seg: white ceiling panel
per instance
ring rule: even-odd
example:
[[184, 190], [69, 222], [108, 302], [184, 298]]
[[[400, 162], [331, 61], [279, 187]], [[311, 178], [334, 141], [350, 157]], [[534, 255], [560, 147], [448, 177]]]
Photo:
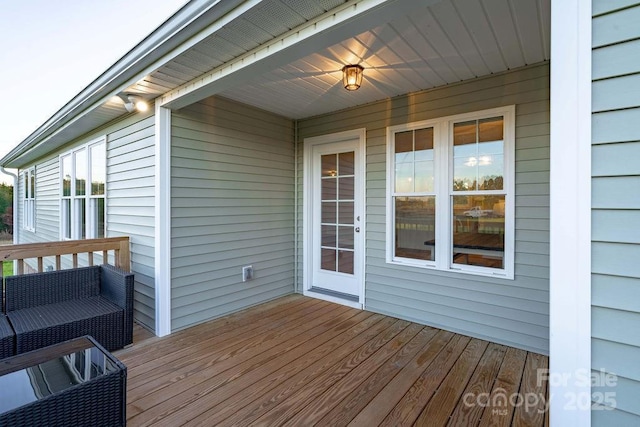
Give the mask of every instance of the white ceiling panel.
[[[516, 26], [510, 5], [509, 0], [481, 0], [490, 23], [506, 62], [507, 67], [511, 69], [525, 64], [524, 56], [520, 40], [516, 30]], [[537, 19], [536, 15], [527, 18], [530, 19]]]
[[[350, 33], [343, 24], [334, 34], [346, 34], [338, 43], [335, 39], [318, 37], [312, 50], [293, 49], [285, 61], [263, 66], [255, 73], [239, 73], [233, 83], [211, 92], [291, 118], [305, 118], [384, 99], [410, 92], [437, 87], [546, 60], [550, 57], [550, 0], [442, 0], [429, 7], [420, 3], [411, 3], [412, 14], [404, 16], [391, 12], [395, 19], [388, 22], [387, 13], [371, 13], [359, 18], [359, 23], [366, 22], [365, 31]], [[123, 91], [142, 94], [151, 99], [175, 89], [230, 63], [303, 24], [343, 5], [347, 0], [264, 0]], [[95, 109], [51, 139], [50, 143], [60, 144], [126, 114], [120, 100], [115, 99]], [[342, 86], [341, 68], [350, 63], [362, 64], [365, 68], [364, 83], [358, 91], [348, 92]], [[381, 6], [392, 12], [399, 3], [406, 5], [411, 0], [390, 0]]]
[[456, 54], [462, 58], [471, 71], [474, 76], [485, 75], [490, 73], [490, 71], [472, 39], [467, 27], [465, 25], [453, 2], [445, 1], [433, 6], [432, 9], [433, 16], [443, 32], [443, 37], [454, 46]]
[[488, 68], [493, 73], [506, 69], [506, 63], [502, 55], [494, 33], [489, 22], [483, 6], [480, 2], [476, 1], [469, 2], [468, 0], [454, 0], [453, 3], [473, 41]]
[[[549, 0], [444, 0], [436, 4], [391, 22], [372, 22], [372, 29], [297, 59], [283, 67], [266, 71], [241, 85], [222, 91], [220, 95], [292, 118], [304, 118], [407, 93], [453, 83], [544, 61], [549, 59]], [[341, 68], [348, 63], [358, 63], [365, 67], [364, 83], [358, 91], [348, 93], [341, 85]]]

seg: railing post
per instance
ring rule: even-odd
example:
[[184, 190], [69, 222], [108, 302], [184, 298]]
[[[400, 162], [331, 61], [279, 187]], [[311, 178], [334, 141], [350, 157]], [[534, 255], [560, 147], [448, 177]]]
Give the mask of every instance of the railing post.
[[119, 254], [120, 268], [128, 273], [130, 270], [130, 257], [129, 238], [120, 242]]

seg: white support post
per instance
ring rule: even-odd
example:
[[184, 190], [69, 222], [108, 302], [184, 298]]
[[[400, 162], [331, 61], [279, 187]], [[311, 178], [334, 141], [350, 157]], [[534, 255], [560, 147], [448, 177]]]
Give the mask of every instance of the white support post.
[[591, 422], [591, 388], [588, 380], [591, 370], [591, 80], [591, 0], [551, 0], [551, 99], [550, 256], [550, 384], [551, 405], [550, 420], [552, 426], [589, 426]]
[[156, 335], [163, 336], [171, 334], [171, 178], [170, 162], [171, 150], [171, 109], [161, 107], [159, 100], [155, 106], [155, 323]]

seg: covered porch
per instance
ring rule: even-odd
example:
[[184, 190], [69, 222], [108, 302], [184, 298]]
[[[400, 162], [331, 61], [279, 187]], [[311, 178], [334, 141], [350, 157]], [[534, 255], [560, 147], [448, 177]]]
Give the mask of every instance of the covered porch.
[[548, 358], [541, 355], [377, 314], [298, 295], [289, 295], [161, 338], [153, 337], [140, 327], [136, 330], [133, 347], [116, 352], [116, 356], [128, 366], [127, 415], [129, 425], [363, 425], [466, 425], [517, 425], [548, 426], [546, 375], [541, 375], [548, 366]]

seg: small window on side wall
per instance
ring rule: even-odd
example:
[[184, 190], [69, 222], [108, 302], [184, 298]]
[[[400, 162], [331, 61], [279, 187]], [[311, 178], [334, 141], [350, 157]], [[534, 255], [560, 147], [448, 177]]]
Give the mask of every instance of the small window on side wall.
[[22, 173], [22, 177], [23, 203], [23, 229], [30, 231], [35, 231], [36, 215], [35, 195], [36, 189], [35, 168], [30, 168]]

